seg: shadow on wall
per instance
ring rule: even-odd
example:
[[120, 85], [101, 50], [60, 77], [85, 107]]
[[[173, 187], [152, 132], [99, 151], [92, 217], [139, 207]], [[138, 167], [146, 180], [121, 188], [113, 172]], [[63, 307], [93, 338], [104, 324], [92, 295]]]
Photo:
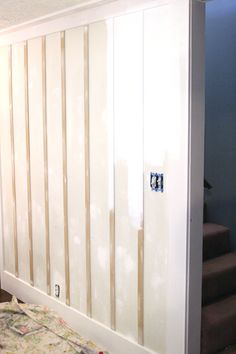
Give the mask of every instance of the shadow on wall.
[[205, 178], [212, 184], [213, 188], [210, 193], [206, 196], [207, 206], [207, 221], [219, 223], [228, 226], [231, 230], [231, 239], [232, 247], [236, 249], [236, 34], [236, 4], [235, 0], [216, 0], [207, 3], [206, 12], [206, 120], [205, 143]]

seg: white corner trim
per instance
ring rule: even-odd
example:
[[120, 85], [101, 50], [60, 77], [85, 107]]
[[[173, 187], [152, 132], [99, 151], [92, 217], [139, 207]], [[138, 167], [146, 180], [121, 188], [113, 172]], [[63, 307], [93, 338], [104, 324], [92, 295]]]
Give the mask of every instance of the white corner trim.
[[203, 189], [204, 167], [204, 141], [205, 97], [205, 72], [204, 68], [205, 60], [205, 1], [192, 0], [190, 3], [190, 32], [189, 55], [189, 72], [190, 76], [189, 89], [189, 169], [188, 173], [189, 177], [188, 186], [188, 234], [187, 257], [186, 308], [186, 345], [185, 354], [193, 354], [200, 353], [201, 329], [201, 300], [202, 270], [203, 212]]
[[23, 301], [29, 303], [44, 305], [56, 311], [59, 315], [63, 317], [69, 325], [83, 336], [95, 342], [105, 350], [109, 350], [109, 354], [157, 354], [129, 340], [122, 335], [116, 332], [81, 313], [77, 310], [68, 306], [38, 289], [21, 280], [8, 272], [4, 271], [2, 274], [2, 288]]

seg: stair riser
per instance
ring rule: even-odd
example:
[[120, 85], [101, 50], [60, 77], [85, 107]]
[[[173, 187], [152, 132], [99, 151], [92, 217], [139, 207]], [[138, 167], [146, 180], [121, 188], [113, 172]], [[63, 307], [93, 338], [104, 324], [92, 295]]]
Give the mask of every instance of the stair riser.
[[230, 252], [229, 234], [225, 233], [226, 234], [219, 234], [212, 237], [207, 237], [209, 238], [204, 239], [203, 248], [203, 259], [204, 261], [210, 259], [220, 256], [229, 252]]
[[230, 252], [230, 245], [229, 230], [227, 227], [220, 225], [208, 223], [207, 223], [203, 225], [203, 260], [211, 259], [215, 257], [217, 257], [224, 254], [228, 252]]
[[236, 293], [236, 268], [229, 270], [225, 273], [221, 273], [219, 274], [217, 273], [208, 277], [203, 277], [202, 296], [202, 304], [205, 305], [217, 300], [221, 297], [229, 295]]
[[[233, 318], [228, 318], [223, 322], [219, 325], [215, 325], [212, 323], [210, 327], [208, 324], [208, 328], [204, 328], [204, 324], [203, 326], [202, 335], [202, 347], [201, 354], [212, 354], [221, 350], [230, 345], [235, 343], [236, 341], [236, 316]], [[203, 319], [203, 323], [204, 323], [204, 317]]]

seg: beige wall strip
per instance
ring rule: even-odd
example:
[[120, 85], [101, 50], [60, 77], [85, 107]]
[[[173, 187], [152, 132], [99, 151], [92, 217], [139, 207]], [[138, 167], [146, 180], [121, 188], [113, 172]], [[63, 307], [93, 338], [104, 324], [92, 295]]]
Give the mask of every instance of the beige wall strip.
[[85, 137], [85, 200], [86, 222], [86, 270], [87, 292], [87, 315], [91, 317], [92, 315], [91, 290], [91, 251], [90, 228], [90, 162], [89, 139], [89, 43], [88, 26], [85, 26], [84, 29], [84, 115]]
[[16, 196], [16, 191], [15, 170], [15, 151], [14, 130], [13, 105], [12, 78], [12, 46], [9, 46], [8, 58], [9, 76], [9, 108], [10, 124], [10, 128], [11, 150], [11, 155], [12, 177], [12, 192], [13, 214], [13, 220], [14, 246], [15, 268], [15, 276], [18, 277], [19, 275], [19, 271], [18, 250], [17, 227], [17, 217]]
[[65, 276], [66, 298], [66, 304], [70, 306], [70, 282], [69, 259], [69, 252], [68, 229], [68, 201], [67, 168], [67, 132], [66, 109], [66, 79], [65, 56], [65, 33], [64, 30], [61, 34], [61, 79], [62, 101], [62, 135], [63, 169], [63, 192], [64, 214], [64, 244], [65, 266]]
[[42, 36], [42, 103], [43, 125], [43, 138], [44, 160], [44, 192], [45, 214], [45, 235], [46, 257], [46, 271], [47, 293], [49, 295], [51, 295], [51, 277], [50, 254], [50, 245], [49, 222], [49, 217], [48, 184], [48, 155], [47, 120], [47, 100], [46, 77], [46, 38]]
[[111, 327], [114, 331], [116, 328], [116, 312], [115, 291], [115, 214], [113, 209], [111, 212], [110, 210], [110, 299], [111, 309], [110, 307], [111, 315]]
[[144, 343], [144, 231], [145, 230], [141, 229], [138, 232], [138, 343], [141, 345], [145, 344]]
[[33, 287], [34, 284], [33, 263], [33, 250], [32, 227], [32, 205], [31, 182], [31, 172], [30, 149], [30, 134], [29, 111], [29, 105], [28, 82], [28, 45], [27, 40], [24, 44], [24, 76], [25, 98], [25, 118], [26, 140], [26, 150], [27, 172], [27, 188], [28, 210], [28, 226], [29, 248], [29, 254], [30, 276], [30, 283]]

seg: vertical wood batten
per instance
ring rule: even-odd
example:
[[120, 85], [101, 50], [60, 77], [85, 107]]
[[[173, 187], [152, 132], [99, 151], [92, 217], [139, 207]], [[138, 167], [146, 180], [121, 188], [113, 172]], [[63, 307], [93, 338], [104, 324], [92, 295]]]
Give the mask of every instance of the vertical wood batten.
[[33, 263], [33, 250], [32, 227], [32, 204], [31, 181], [31, 173], [30, 150], [30, 130], [29, 123], [30, 125], [29, 118], [29, 106], [28, 83], [28, 45], [27, 40], [24, 44], [24, 74], [25, 96], [25, 109], [26, 143], [26, 150], [27, 172], [27, 191], [28, 213], [28, 226], [29, 248], [29, 254], [30, 276], [30, 283], [33, 287], [34, 284]]
[[114, 18], [112, 24], [112, 38], [113, 44], [112, 52], [113, 60], [113, 67], [112, 71], [113, 79], [113, 105], [112, 130], [111, 135], [112, 133], [112, 144], [111, 148], [113, 149], [112, 154], [112, 160], [113, 158], [111, 169], [112, 167], [112, 181], [111, 179], [112, 187], [112, 194], [113, 210], [110, 211], [110, 300], [111, 322], [111, 329], [116, 330], [116, 289], [115, 285], [116, 281], [115, 276], [116, 265], [115, 236], [115, 130], [114, 107], [114, 51]]
[[12, 177], [12, 192], [13, 214], [13, 218], [14, 246], [15, 268], [15, 276], [18, 277], [19, 275], [19, 269], [18, 250], [17, 229], [17, 217], [16, 196], [16, 184], [15, 163], [15, 150], [14, 129], [13, 104], [12, 81], [12, 46], [9, 46], [9, 54], [8, 58], [9, 72], [9, 102], [10, 124], [10, 128], [11, 150], [11, 155]]
[[116, 330], [116, 311], [115, 290], [115, 214], [114, 210], [111, 210], [110, 213], [110, 301], [111, 321], [111, 329]]
[[89, 29], [87, 25], [84, 28], [84, 113], [85, 141], [85, 192], [86, 228], [86, 271], [87, 293], [87, 314], [90, 318], [92, 315], [91, 289], [91, 238], [90, 215], [90, 160], [89, 137], [89, 37], [88, 33]]
[[144, 345], [144, 234], [145, 236], [144, 229], [144, 215], [145, 211], [144, 198], [144, 191], [145, 181], [144, 166], [145, 168], [144, 161], [144, 11], [142, 14], [142, 34], [143, 32], [142, 41], [142, 74], [143, 86], [142, 98], [143, 102], [142, 113], [142, 132], [143, 130], [142, 139], [142, 167], [143, 171], [142, 180], [143, 185], [142, 188], [142, 206], [141, 227], [138, 233], [138, 342], [140, 345]]
[[45, 214], [44, 216], [45, 220], [45, 235], [46, 241], [45, 239], [46, 249], [46, 270], [47, 292], [49, 296], [51, 293], [51, 278], [50, 255], [50, 245], [49, 222], [49, 216], [48, 193], [48, 149], [47, 126], [47, 101], [46, 78], [46, 41], [45, 37], [42, 37], [42, 103], [43, 125], [43, 137], [44, 159], [44, 192]]
[[138, 231], [138, 342], [141, 346], [142, 345], [144, 344], [144, 232], [143, 228]]
[[62, 137], [63, 169], [63, 192], [64, 214], [64, 237], [65, 271], [65, 275], [66, 297], [66, 304], [70, 306], [70, 282], [69, 261], [69, 253], [68, 230], [68, 201], [67, 168], [67, 132], [66, 109], [66, 84], [65, 86], [66, 81], [65, 60], [66, 60], [65, 55], [65, 33], [64, 30], [61, 34], [61, 81], [62, 103]]

